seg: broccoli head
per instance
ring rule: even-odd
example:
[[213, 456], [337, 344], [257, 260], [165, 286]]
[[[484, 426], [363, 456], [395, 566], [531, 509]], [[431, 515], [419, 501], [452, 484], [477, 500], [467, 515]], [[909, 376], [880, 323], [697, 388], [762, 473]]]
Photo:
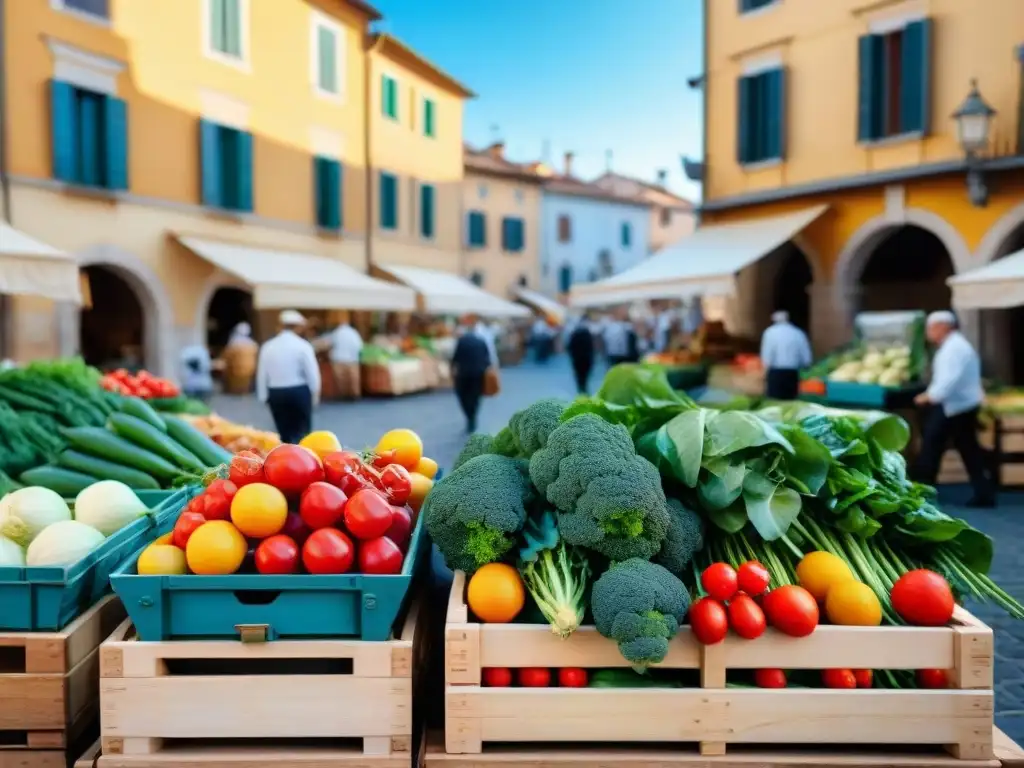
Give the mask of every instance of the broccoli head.
[[521, 457], [528, 458], [545, 445], [551, 432], [559, 426], [562, 415], [568, 404], [556, 398], [545, 398], [535, 402], [526, 408], [514, 414], [509, 421], [508, 428]]
[[684, 572], [696, 553], [702, 549], [704, 544], [704, 520], [700, 515], [677, 500], [669, 498], [668, 502], [669, 520], [668, 530], [660, 551], [653, 559], [672, 573], [678, 575]]
[[687, 590], [682, 582], [662, 566], [636, 557], [613, 565], [594, 583], [591, 602], [596, 628], [603, 636], [616, 641], [623, 656], [638, 672], [665, 659], [669, 640], [676, 635], [689, 607]]
[[452, 467], [452, 471], [456, 470], [471, 459], [481, 455], [484, 455], [501, 452], [494, 450], [494, 439], [489, 435], [482, 433], [475, 433], [470, 435], [456, 459]]
[[669, 524], [669, 514], [658, 471], [651, 463], [636, 454], [631, 438], [625, 427], [611, 424], [592, 414], [584, 414], [566, 421], [550, 434], [546, 445], [530, 458], [530, 476], [537, 489], [559, 512], [558, 522], [562, 537], [569, 544], [588, 548], [614, 561], [635, 557], [650, 559], [661, 549]]
[[514, 436], [510, 429], [506, 426], [501, 429], [495, 436], [491, 452], [508, 457], [517, 457], [519, 453], [519, 449]]
[[527, 506], [534, 500], [535, 492], [529, 481], [526, 462], [486, 453], [471, 459], [436, 483], [428, 495], [422, 510], [425, 526], [433, 541], [437, 544], [449, 567], [470, 572], [488, 563], [499, 561], [512, 550], [516, 542], [516, 534], [523, 528], [527, 515]]

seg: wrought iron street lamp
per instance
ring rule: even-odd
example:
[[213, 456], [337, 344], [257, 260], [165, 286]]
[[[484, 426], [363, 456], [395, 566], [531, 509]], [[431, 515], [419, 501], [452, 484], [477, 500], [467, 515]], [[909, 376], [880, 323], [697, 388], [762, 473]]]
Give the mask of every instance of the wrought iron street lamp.
[[989, 142], [992, 118], [996, 115], [996, 111], [984, 99], [979, 92], [976, 80], [972, 80], [970, 93], [952, 117], [957, 121], [958, 138], [966, 159], [967, 167], [967, 184], [969, 197], [973, 205], [980, 207], [987, 205], [989, 192], [983, 176], [981, 154], [988, 146]]

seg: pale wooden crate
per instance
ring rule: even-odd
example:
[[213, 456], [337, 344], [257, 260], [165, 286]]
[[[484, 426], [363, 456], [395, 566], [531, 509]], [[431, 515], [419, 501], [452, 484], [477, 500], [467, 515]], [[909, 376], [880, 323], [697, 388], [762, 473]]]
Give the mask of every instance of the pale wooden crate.
[[99, 645], [125, 617], [124, 607], [116, 596], [108, 595], [59, 632], [0, 632], [0, 744], [12, 748], [61, 750], [68, 749], [96, 717], [99, 700]]
[[[791, 638], [771, 630], [753, 642], [731, 636], [719, 645], [704, 647], [685, 628], [671, 643], [663, 668], [700, 670], [701, 687], [688, 689], [488, 688], [481, 685], [484, 667], [580, 667], [590, 669], [628, 666], [614, 643], [600, 636], [593, 627], [582, 627], [563, 642], [544, 625], [472, 623], [464, 597], [466, 575], [456, 572], [446, 616], [445, 647], [446, 752], [480, 755], [488, 742], [663, 742], [694, 744], [704, 756], [723, 755], [727, 745], [910, 745], [943, 747], [962, 760], [992, 760], [993, 750], [993, 631], [962, 609], [958, 609], [954, 626], [937, 628], [820, 626], [809, 638]], [[761, 668], [804, 669], [848, 668], [885, 669], [950, 669], [956, 690], [912, 690], [744, 689], [726, 688], [726, 670]]]
[[424, 665], [419, 655], [427, 637], [418, 620], [420, 601], [414, 601], [397, 637], [383, 643], [352, 640], [295, 640], [249, 643], [234, 641], [183, 641], [143, 642], [135, 639], [130, 622], [124, 622], [101, 647], [100, 711], [102, 752], [96, 768], [142, 768], [183, 764], [210, 767], [230, 764], [233, 768], [274, 763], [355, 768], [408, 768], [413, 753], [413, 669]]

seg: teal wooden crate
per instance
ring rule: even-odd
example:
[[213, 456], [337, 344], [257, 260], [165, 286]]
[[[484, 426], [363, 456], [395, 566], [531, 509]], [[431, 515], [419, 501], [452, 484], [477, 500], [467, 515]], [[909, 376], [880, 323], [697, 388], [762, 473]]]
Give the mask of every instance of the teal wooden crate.
[[154, 514], [143, 517], [110, 536], [95, 550], [74, 564], [64, 567], [0, 567], [0, 631], [59, 631], [76, 618], [109, 590], [111, 573], [142, 547], [156, 538], [158, 530], [171, 519], [171, 524], [194, 490], [186, 488], [174, 492], [156, 505], [143, 499], [154, 510]]
[[861, 384], [853, 382], [836, 382], [829, 380], [826, 385], [826, 396], [829, 403], [839, 405], [857, 406], [875, 408], [884, 408], [889, 389], [876, 384]]
[[398, 575], [343, 574], [339, 575], [285, 575], [239, 574], [220, 576], [150, 576], [137, 574], [138, 552], [110, 577], [114, 591], [121, 599], [141, 641], [240, 638], [241, 628], [251, 628], [266, 640], [337, 637], [348, 637], [371, 641], [387, 640], [407, 598], [412, 582], [430, 548], [421, 515], [414, 529], [403, 571]]

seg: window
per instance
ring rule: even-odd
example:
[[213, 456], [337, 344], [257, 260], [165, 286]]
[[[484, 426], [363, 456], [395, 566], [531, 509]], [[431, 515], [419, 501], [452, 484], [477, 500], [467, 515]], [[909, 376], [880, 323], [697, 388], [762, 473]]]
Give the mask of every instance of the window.
[[672, 209], [668, 208], [663, 208], [660, 212], [660, 225], [663, 227], [667, 227], [671, 225], [672, 221]]
[[424, 98], [423, 103], [423, 135], [431, 138], [435, 137], [435, 122], [436, 106], [433, 100]]
[[931, 21], [926, 19], [909, 23], [903, 28], [882, 33], [865, 35], [859, 39], [859, 84], [858, 141], [872, 141], [909, 133], [926, 133], [929, 127], [930, 99]]
[[253, 211], [253, 142], [251, 133], [205, 120], [200, 120], [201, 146], [201, 168], [202, 202], [208, 206], [237, 211]]
[[557, 234], [558, 242], [563, 243], [571, 242], [572, 238], [572, 231], [571, 220], [569, 216], [564, 214], [558, 216], [557, 223]]
[[468, 214], [468, 245], [471, 247], [486, 247], [486, 213], [479, 211], [470, 211]]
[[209, 16], [209, 47], [212, 52], [240, 61], [245, 58], [243, 48], [243, 11], [242, 4], [248, 0], [207, 0], [207, 4]]
[[564, 264], [559, 270], [559, 289], [561, 293], [568, 293], [573, 283], [573, 270], [570, 264]]
[[739, 11], [741, 14], [769, 6], [778, 1], [776, 0], [739, 0]]
[[597, 273], [602, 277], [609, 277], [614, 274], [614, 270], [612, 258], [610, 252], [606, 249], [599, 252], [597, 262]]
[[56, 9], [85, 15], [95, 19], [109, 20], [109, 0], [52, 0], [51, 5]]
[[318, 156], [314, 158], [314, 172], [317, 225], [323, 228], [335, 230], [342, 228], [342, 165], [338, 160], [326, 157]]
[[631, 246], [631, 226], [629, 222], [623, 222], [621, 226], [620, 240], [622, 248], [629, 249]]
[[526, 275], [520, 275], [517, 282], [518, 286], [525, 288], [528, 287], [528, 279]]
[[524, 193], [522, 189], [516, 188], [514, 191], [514, 198], [517, 205], [521, 205], [524, 200]]
[[784, 130], [785, 116], [785, 71], [781, 67], [741, 77], [738, 84], [738, 129], [737, 154], [740, 165], [783, 159], [785, 142]]
[[380, 175], [380, 228], [394, 230], [398, 225], [398, 181], [396, 176], [382, 171]]
[[486, 199], [488, 192], [488, 188], [486, 184], [481, 183], [478, 186], [477, 192], [480, 199]]
[[420, 187], [420, 233], [422, 237], [430, 239], [434, 237], [435, 226], [435, 189], [433, 185], [423, 184]]
[[522, 218], [506, 217], [502, 221], [502, 247], [503, 251], [515, 253], [523, 251], [525, 243], [525, 223]]
[[470, 281], [475, 285], [479, 287], [483, 286], [484, 282], [484, 273], [481, 271], [474, 271], [470, 276]]
[[125, 102], [113, 96], [85, 89], [54, 79], [51, 83], [53, 172], [54, 178], [68, 183], [114, 190], [128, 189], [127, 158], [127, 110]]
[[317, 92], [327, 96], [339, 97], [343, 89], [343, 76], [344, 54], [342, 47], [344, 39], [339, 27], [327, 18], [314, 14], [313, 19], [313, 59], [312, 63], [314, 84]]
[[394, 120], [398, 120], [398, 81], [387, 75], [382, 75], [381, 88], [381, 98], [382, 112], [385, 116]]

